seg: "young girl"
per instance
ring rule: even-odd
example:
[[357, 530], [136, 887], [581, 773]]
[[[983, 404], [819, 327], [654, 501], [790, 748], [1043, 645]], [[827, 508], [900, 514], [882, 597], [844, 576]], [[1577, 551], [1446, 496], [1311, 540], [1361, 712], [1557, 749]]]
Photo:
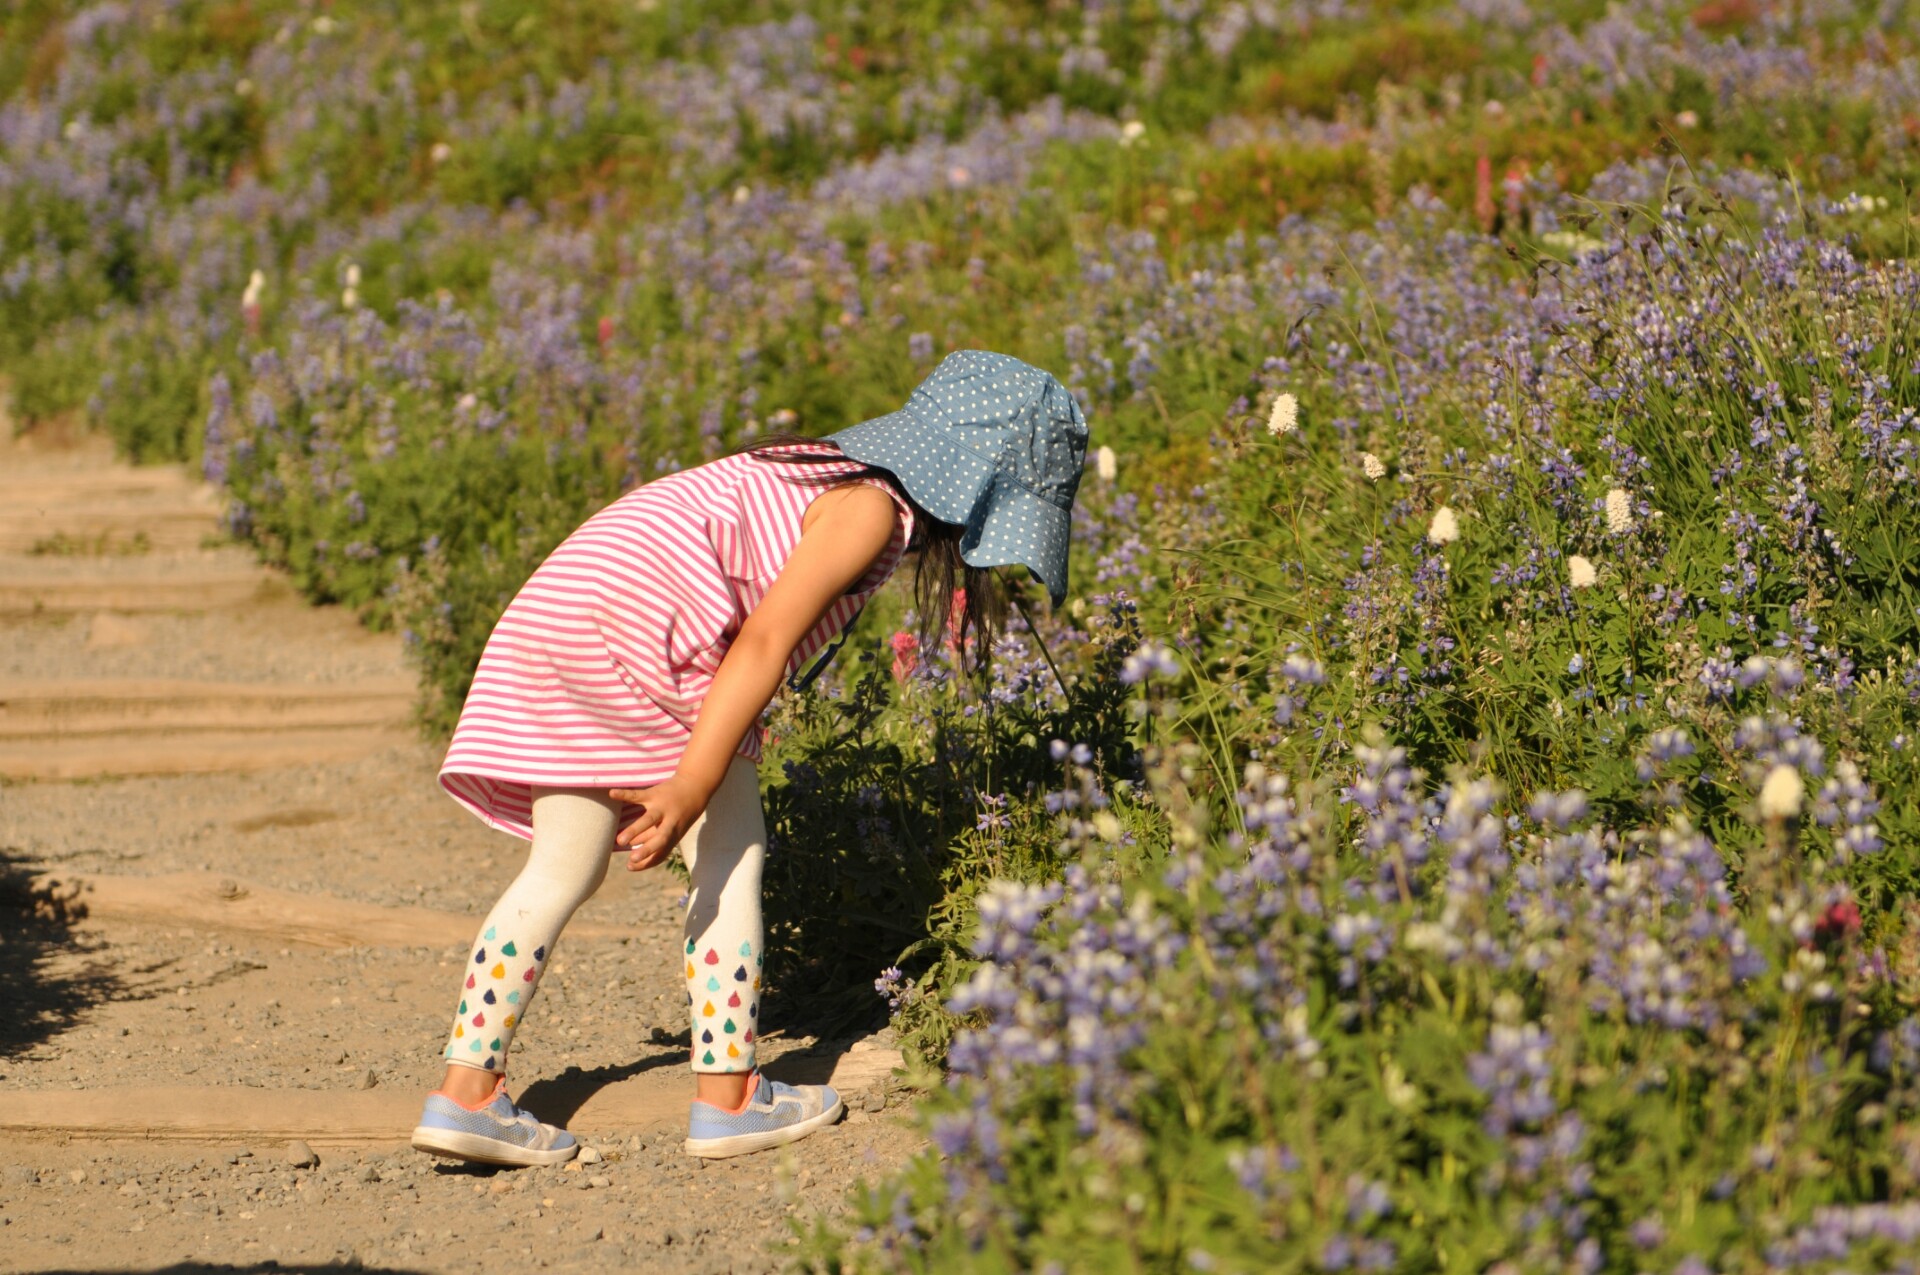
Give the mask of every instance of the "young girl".
[[830, 1086], [786, 1086], [754, 1069], [764, 964], [760, 896], [764, 835], [757, 778], [761, 714], [780, 683], [840, 632], [909, 551], [917, 551], [916, 600], [930, 633], [945, 632], [955, 585], [964, 583], [964, 614], [952, 619], [985, 652], [1000, 612], [988, 566], [1025, 564], [1059, 605], [1065, 594], [1068, 528], [1088, 435], [1080, 406], [1052, 375], [1006, 355], [965, 349], [949, 354], [900, 409], [819, 440], [786, 436], [638, 487], [586, 521], [533, 573], [492, 632], [440, 774], [442, 787], [484, 821], [532, 841], [528, 863], [485, 919], [462, 975], [442, 1086], [428, 1095], [412, 1144], [440, 1156], [511, 1165], [558, 1164], [577, 1153], [573, 1137], [517, 1108], [505, 1092], [506, 1057], [563, 925], [604, 879], [611, 854], [625, 850], [629, 871], [652, 868], [680, 844], [691, 878], [679, 964], [687, 981], [696, 1090], [685, 1149], [696, 1156], [723, 1157], [790, 1142], [837, 1119], [844, 1108]]

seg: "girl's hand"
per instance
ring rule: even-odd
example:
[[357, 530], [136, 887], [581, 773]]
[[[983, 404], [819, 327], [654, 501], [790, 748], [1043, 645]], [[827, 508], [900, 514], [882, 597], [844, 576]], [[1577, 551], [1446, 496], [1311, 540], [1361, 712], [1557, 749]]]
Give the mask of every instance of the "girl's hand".
[[616, 845], [629, 849], [629, 871], [643, 871], [663, 861], [679, 841], [701, 816], [713, 792], [677, 775], [657, 785], [642, 789], [611, 788], [610, 795], [613, 799], [642, 805], [644, 813], [616, 834]]

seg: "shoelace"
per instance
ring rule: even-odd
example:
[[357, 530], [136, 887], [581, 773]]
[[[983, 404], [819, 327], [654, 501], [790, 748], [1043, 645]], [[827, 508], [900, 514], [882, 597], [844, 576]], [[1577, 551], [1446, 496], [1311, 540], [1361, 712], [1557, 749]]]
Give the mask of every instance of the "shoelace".
[[[507, 1112], [503, 1115], [494, 1110], [494, 1115], [505, 1123], [517, 1123], [536, 1128], [541, 1124], [537, 1117], [513, 1104], [511, 1099], [506, 1099]], [[488, 1109], [491, 1110], [491, 1103]]]
[[804, 1093], [781, 1082], [770, 1082], [770, 1094], [764, 1104], [755, 1102], [771, 1112], [777, 1109], [782, 1101], [792, 1102], [804, 1112], [808, 1106], [807, 1097]]
[[542, 1123], [535, 1115], [514, 1106], [512, 1121], [524, 1125], [532, 1130], [538, 1130]]

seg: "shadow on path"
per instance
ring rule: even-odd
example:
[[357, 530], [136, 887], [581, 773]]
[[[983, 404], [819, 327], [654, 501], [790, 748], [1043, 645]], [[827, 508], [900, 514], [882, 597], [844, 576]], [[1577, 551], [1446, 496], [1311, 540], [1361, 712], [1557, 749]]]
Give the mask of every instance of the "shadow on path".
[[91, 1007], [126, 994], [122, 978], [105, 954], [105, 938], [77, 933], [75, 927], [87, 914], [75, 888], [58, 882], [38, 884], [14, 847], [0, 847], [0, 985], [7, 988], [13, 1011], [0, 1018], [0, 1059], [16, 1057], [68, 1029]]
[[818, 1041], [808, 1049], [785, 1053], [767, 1063], [762, 1070], [771, 1079], [794, 1085], [825, 1084], [829, 1082], [840, 1060], [850, 1049], [854, 1042], [852, 1037]]
[[564, 1127], [595, 1094], [608, 1086], [658, 1068], [684, 1064], [684, 1054], [678, 1049], [633, 1062], [590, 1069], [569, 1068], [558, 1076], [536, 1080], [514, 1098], [514, 1104], [539, 1113], [541, 1121]]
[[[556, 1076], [536, 1080], [513, 1098], [516, 1105], [538, 1113], [542, 1121], [564, 1128], [598, 1091], [641, 1074], [665, 1067], [679, 1068], [686, 1076], [686, 1096], [690, 1101], [693, 1091], [683, 1032], [681, 1042], [661, 1053], [632, 1062], [589, 1069], [570, 1068]], [[838, 1062], [853, 1044], [851, 1038], [819, 1042], [807, 1049], [788, 1052], [766, 1063], [762, 1069], [769, 1078], [791, 1084], [823, 1084], [829, 1081]]]

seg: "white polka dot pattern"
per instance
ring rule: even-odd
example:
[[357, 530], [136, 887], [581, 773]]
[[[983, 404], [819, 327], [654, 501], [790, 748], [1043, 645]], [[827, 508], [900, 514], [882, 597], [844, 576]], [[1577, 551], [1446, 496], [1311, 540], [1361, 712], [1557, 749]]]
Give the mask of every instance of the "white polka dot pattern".
[[846, 455], [893, 472], [922, 507], [939, 519], [965, 527], [961, 557], [972, 566], [1025, 565], [1044, 583], [1055, 606], [1065, 599], [1070, 512], [1084, 464], [1088, 431], [1081, 407], [1051, 374], [1010, 356], [989, 351], [961, 350], [950, 353], [912, 393], [904, 408], [831, 435]]

